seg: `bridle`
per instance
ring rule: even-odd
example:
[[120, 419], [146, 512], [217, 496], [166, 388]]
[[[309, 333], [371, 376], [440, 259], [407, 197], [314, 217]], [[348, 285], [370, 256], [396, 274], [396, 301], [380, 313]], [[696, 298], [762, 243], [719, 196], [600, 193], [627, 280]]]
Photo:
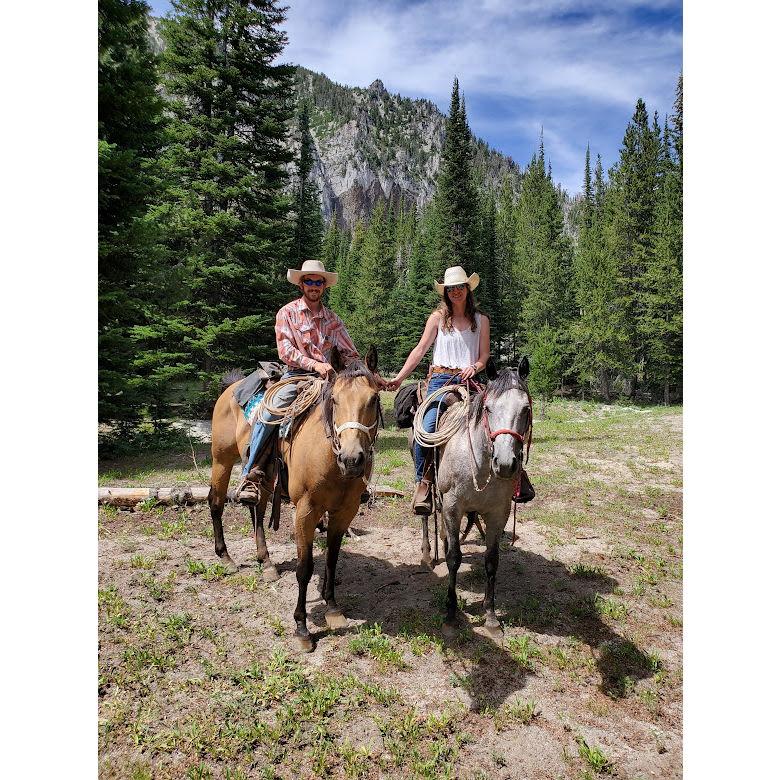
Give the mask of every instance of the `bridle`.
[[[491, 457], [492, 455], [492, 444], [499, 435], [509, 435], [521, 443], [521, 466], [522, 464], [522, 448], [526, 446], [525, 464], [527, 464], [530, 453], [533, 423], [532, 406], [532, 400], [530, 394], [527, 393], [529, 401], [529, 412], [528, 423], [523, 434], [513, 429], [500, 429], [495, 431], [491, 431], [486, 410], [483, 409], [482, 421], [487, 435], [491, 443]], [[526, 445], [525, 434], [528, 434], [527, 447]]]
[[[378, 433], [378, 428], [379, 424], [382, 419], [381, 406], [378, 394], [376, 400], [376, 419], [372, 425], [367, 426], [358, 421], [347, 421], [337, 426], [334, 426], [332, 407], [331, 412], [330, 419], [326, 421], [325, 427], [327, 436], [330, 440], [333, 454], [338, 458], [340, 454], [341, 450], [340, 434], [345, 430], [354, 429], [363, 433], [368, 437], [370, 453], [366, 460], [366, 469], [370, 469], [373, 464], [373, 459], [374, 449]], [[363, 479], [366, 484], [368, 484], [364, 471]]]
[[[493, 446], [497, 437], [501, 435], [509, 435], [521, 443], [520, 469], [513, 479], [518, 485], [521, 475], [523, 460], [522, 452], [524, 445], [526, 449], [525, 461], [527, 465], [531, 447], [533, 423], [532, 400], [530, 393], [525, 390], [529, 403], [529, 409], [528, 422], [523, 434], [513, 429], [500, 429], [491, 431], [486, 408], [483, 405], [482, 423], [490, 446], [488, 460], [492, 463], [493, 453]], [[487, 480], [483, 486], [479, 487], [474, 467], [477, 463], [474, 453], [470, 429], [467, 433], [472, 460], [472, 479], [475, 490], [481, 492], [486, 489], [493, 476], [492, 464], [489, 472]], [[487, 394], [487, 387], [483, 392]], [[498, 480], [502, 478], [497, 476]]]

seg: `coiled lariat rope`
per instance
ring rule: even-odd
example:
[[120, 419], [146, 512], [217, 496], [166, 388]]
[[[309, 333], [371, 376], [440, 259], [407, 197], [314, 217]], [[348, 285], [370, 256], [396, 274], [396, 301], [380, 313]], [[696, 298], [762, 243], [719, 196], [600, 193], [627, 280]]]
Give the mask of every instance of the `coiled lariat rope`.
[[[268, 420], [262, 420], [268, 425], [280, 425], [286, 421], [300, 415], [308, 409], [319, 400], [324, 385], [326, 380], [314, 377], [293, 377], [281, 380], [270, 387], [262, 398], [254, 417], [253, 422], [265, 413], [280, 419]], [[289, 384], [300, 384], [304, 386], [289, 406], [283, 407], [274, 407], [272, 401], [281, 389]]]
[[[413, 421], [414, 440], [422, 447], [437, 447], [446, 444], [462, 427], [464, 420], [468, 418], [470, 403], [469, 393], [465, 386], [451, 384], [447, 384], [435, 391], [425, 398], [416, 411]], [[423, 423], [425, 414], [434, 403], [439, 403], [441, 397], [450, 392], [457, 392], [465, 403], [454, 405], [447, 410], [447, 414], [442, 419], [442, 423], [439, 428], [437, 416], [437, 429], [432, 432], [425, 431]]]

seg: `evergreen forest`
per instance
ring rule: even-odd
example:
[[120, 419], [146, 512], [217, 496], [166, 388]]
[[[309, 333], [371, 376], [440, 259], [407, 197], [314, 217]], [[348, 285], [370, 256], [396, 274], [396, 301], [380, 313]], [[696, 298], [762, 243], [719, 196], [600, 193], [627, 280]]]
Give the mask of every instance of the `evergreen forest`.
[[286, 44], [284, 6], [277, 0], [173, 0], [173, 12], [159, 23], [164, 49], [155, 54], [148, 37], [148, 5], [141, 0], [99, 0], [98, 291], [99, 422], [114, 434], [127, 436], [149, 424], [163, 430], [166, 420], [182, 412], [207, 416], [219, 390], [219, 377], [229, 369], [253, 370], [259, 360], [277, 359], [273, 326], [276, 310], [298, 293], [285, 279], [285, 270], [313, 257], [341, 275], [326, 301], [344, 320], [360, 351], [377, 344], [382, 375], [393, 375], [418, 340], [427, 316], [438, 300], [431, 283], [455, 264], [482, 277], [476, 301], [491, 320], [492, 354], [499, 365], [515, 365], [524, 354], [530, 356], [532, 392], [546, 398], [562, 393], [591, 398], [676, 401], [682, 398], [682, 243], [683, 85], [679, 76], [675, 103], [669, 116], [650, 115], [642, 98], [637, 100], [614, 165], [604, 171], [600, 150], [583, 149], [583, 190], [575, 200], [572, 231], [565, 226], [562, 195], [540, 136], [537, 151], [522, 170], [520, 192], [508, 176], [487, 188], [477, 172], [477, 146], [469, 126], [463, 92], [454, 80], [434, 198], [423, 210], [409, 203], [377, 203], [369, 220], [345, 231], [334, 220], [324, 224], [312, 171], [311, 112], [295, 90], [295, 67], [279, 63]]

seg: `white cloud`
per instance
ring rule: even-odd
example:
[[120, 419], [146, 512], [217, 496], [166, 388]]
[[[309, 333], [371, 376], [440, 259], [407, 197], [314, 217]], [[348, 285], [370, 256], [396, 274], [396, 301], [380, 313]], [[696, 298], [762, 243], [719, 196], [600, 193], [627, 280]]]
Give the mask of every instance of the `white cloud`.
[[[641, 8], [643, 13], [678, 9], [678, 3], [667, 0], [581, 3], [574, 0], [513, 3], [483, 0], [479, 4], [465, 0], [429, 0], [417, 3], [323, 2], [319, 0], [292, 0], [287, 26], [290, 42], [283, 58], [323, 72], [340, 83], [363, 86], [380, 77], [389, 90], [412, 97], [428, 96], [446, 111], [453, 77], [457, 74], [470, 106], [490, 99], [517, 105], [518, 130], [527, 131], [529, 106], [533, 117], [546, 125], [556, 178], [568, 186], [582, 175], [573, 167], [576, 149], [580, 169], [585, 140], [564, 134], [577, 126], [577, 118], [588, 118], [586, 124], [619, 123], [608, 135], [613, 139], [621, 137], [637, 97], [643, 97], [651, 109], [669, 110], [681, 59], [682, 32], [667, 26], [637, 24], [634, 12]], [[479, 122], [484, 118], [486, 129], [492, 122], [490, 114], [469, 111], [473, 131], [491, 141]]]

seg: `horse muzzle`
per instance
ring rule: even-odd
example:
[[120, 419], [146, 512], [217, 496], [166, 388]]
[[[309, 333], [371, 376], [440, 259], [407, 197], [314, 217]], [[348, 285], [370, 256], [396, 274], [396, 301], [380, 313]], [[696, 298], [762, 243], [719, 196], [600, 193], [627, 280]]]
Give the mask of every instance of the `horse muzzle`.
[[365, 453], [361, 450], [356, 453], [348, 453], [342, 452], [337, 456], [336, 461], [342, 476], [349, 478], [354, 478], [363, 476], [365, 470], [366, 460]]
[[492, 459], [492, 470], [495, 476], [500, 479], [515, 479], [521, 464], [521, 459], [514, 455], [509, 462], [495, 455]]

